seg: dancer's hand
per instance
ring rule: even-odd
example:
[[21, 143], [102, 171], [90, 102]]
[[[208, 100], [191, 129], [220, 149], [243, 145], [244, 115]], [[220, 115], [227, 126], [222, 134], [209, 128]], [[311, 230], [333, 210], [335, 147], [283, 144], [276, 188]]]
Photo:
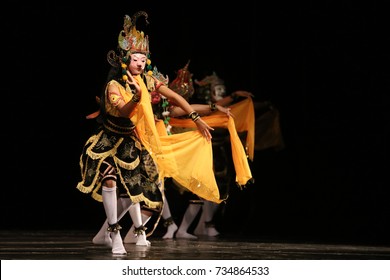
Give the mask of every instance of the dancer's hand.
[[135, 88], [136, 92], [135, 94], [139, 95], [140, 97], [142, 92], [140, 87], [136, 80], [133, 77], [129, 70], [127, 70], [127, 74], [128, 78], [126, 81], [126, 83]]
[[211, 141], [212, 137], [210, 130], [215, 130], [211, 127], [205, 122], [200, 118], [198, 118], [195, 122], [196, 125], [200, 133], [205, 137], [207, 141]]
[[221, 112], [226, 114], [229, 118], [230, 116], [234, 117], [234, 116], [231, 111], [231, 108], [227, 107], [224, 107], [216, 104], [215, 107], [216, 105], [217, 110]]

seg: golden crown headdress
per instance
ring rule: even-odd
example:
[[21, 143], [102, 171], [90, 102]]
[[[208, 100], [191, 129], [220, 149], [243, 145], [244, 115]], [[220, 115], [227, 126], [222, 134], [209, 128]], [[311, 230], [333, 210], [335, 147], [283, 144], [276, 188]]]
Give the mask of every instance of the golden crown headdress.
[[123, 30], [121, 30], [118, 36], [118, 48], [121, 54], [117, 54], [114, 50], [109, 51], [107, 55], [107, 59], [110, 64], [117, 67], [121, 65], [121, 62], [125, 62], [126, 58], [133, 53], [142, 53], [149, 57], [149, 39], [147, 35], [142, 31], [137, 30], [136, 25], [137, 19], [141, 16], [145, 17], [146, 24], [150, 23], [147, 21], [148, 15], [145, 11], [140, 11], [131, 16], [125, 15], [124, 19]]
[[118, 41], [119, 47], [123, 50], [132, 53], [139, 52], [148, 55], [149, 53], [149, 43], [148, 36], [144, 34], [144, 32], [136, 29], [136, 21], [140, 16], [144, 16], [147, 24], [150, 23], [147, 21], [148, 15], [145, 11], [140, 11], [136, 13], [131, 17], [125, 14], [124, 21], [123, 30], [119, 32]]

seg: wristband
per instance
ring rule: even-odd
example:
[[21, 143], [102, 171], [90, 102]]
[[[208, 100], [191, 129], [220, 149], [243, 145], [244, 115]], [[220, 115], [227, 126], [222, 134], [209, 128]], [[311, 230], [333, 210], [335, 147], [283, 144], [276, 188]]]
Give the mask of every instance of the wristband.
[[191, 112], [188, 116], [192, 119], [192, 121], [196, 122], [200, 117], [198, 113], [195, 111]]
[[131, 100], [131, 102], [135, 103], [139, 103], [141, 98], [140, 95], [136, 94], [134, 94]]

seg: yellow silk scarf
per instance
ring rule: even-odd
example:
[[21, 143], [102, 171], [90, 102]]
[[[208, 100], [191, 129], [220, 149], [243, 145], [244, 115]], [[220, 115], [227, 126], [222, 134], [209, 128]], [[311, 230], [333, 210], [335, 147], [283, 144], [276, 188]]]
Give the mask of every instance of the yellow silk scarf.
[[165, 129], [161, 127], [162, 122], [155, 120], [151, 104], [150, 96], [146, 86], [143, 80], [140, 76], [135, 76], [136, 81], [140, 85], [142, 92], [141, 99], [131, 118], [136, 126], [136, 130], [142, 143], [151, 154], [158, 166], [161, 178], [171, 177], [187, 189], [203, 199], [218, 203], [222, 202], [213, 171], [213, 166], [212, 143], [207, 141], [198, 131], [190, 131], [175, 135], [167, 135]]
[[254, 158], [255, 134], [255, 117], [254, 106], [252, 98], [249, 97], [241, 101], [230, 106], [231, 110], [231, 113], [235, 116], [234, 120], [237, 132], [247, 132], [247, 135], [245, 143], [247, 148], [249, 158], [252, 162]]
[[[212, 115], [201, 117], [209, 126], [214, 127], [220, 127], [227, 128], [229, 132], [232, 150], [232, 155], [234, 166], [236, 173], [236, 183], [241, 186], [245, 185], [252, 177], [251, 171], [249, 166], [248, 159], [241, 141], [237, 133], [235, 123], [232, 117], [229, 118], [225, 113], [217, 112]], [[171, 118], [169, 123], [173, 126], [184, 127], [195, 127], [196, 125], [193, 121], [189, 119], [185, 119]]]

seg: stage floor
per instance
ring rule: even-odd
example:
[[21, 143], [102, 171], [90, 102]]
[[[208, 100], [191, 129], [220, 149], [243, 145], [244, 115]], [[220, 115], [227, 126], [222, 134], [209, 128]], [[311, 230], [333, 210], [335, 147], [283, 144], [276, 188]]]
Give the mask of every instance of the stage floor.
[[112, 255], [110, 249], [104, 246], [94, 245], [91, 241], [95, 232], [91, 231], [58, 230], [54, 231], [1, 231], [0, 232], [0, 260], [109, 260], [113, 259], [134, 260], [390, 260], [390, 246], [375, 246], [347, 244], [326, 244], [316, 243], [271, 241], [244, 239], [238, 239], [230, 237], [202, 238], [195, 240], [174, 239], [164, 240], [158, 237], [150, 237], [151, 247], [137, 246], [133, 244], [125, 244], [128, 255], [119, 257]]

